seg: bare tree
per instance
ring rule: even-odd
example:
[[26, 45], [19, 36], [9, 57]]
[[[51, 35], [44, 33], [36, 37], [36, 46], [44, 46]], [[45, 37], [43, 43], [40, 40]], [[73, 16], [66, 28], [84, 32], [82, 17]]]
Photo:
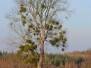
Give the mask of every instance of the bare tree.
[[67, 39], [65, 35], [66, 35], [66, 31], [62, 29], [62, 23], [60, 22], [61, 18], [60, 20], [61, 15], [65, 13], [69, 14], [70, 11], [68, 9], [69, 5], [67, 1], [68, 0], [13, 0], [16, 2], [17, 6], [17, 7], [13, 9], [13, 11], [5, 16], [13, 23], [10, 23], [11, 30], [12, 28], [14, 32], [19, 35], [20, 39], [23, 41], [19, 46], [18, 54], [22, 54], [23, 52], [23, 56], [27, 56], [26, 57], [28, 61], [28, 62], [36, 64], [38, 68], [43, 68], [44, 54], [44, 47], [45, 49], [44, 45], [46, 42], [52, 45], [53, 46], [58, 47], [62, 47], [62, 51], [64, 51], [64, 49]]

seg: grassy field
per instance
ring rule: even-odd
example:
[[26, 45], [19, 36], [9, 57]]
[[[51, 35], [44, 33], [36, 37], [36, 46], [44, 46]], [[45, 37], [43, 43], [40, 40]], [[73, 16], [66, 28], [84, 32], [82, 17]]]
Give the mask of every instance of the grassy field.
[[[70, 53], [60, 54], [45, 54], [44, 68], [91, 68], [91, 51], [89, 50], [81, 52], [78, 51], [75, 51]], [[0, 52], [0, 68], [36, 68], [33, 64], [27, 63], [25, 63], [27, 62], [22, 59], [25, 57], [16, 57], [18, 56], [14, 53]]]

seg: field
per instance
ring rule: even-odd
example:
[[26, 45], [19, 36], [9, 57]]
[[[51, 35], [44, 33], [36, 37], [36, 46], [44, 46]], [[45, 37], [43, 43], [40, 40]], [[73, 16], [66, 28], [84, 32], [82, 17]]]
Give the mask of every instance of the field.
[[[89, 50], [85, 51], [81, 51], [83, 52], [75, 51], [70, 53], [60, 54], [45, 54], [44, 68], [91, 68], [91, 51]], [[24, 57], [17, 57], [16, 53], [12, 53], [2, 52], [0, 50], [0, 68], [36, 68], [35, 65], [28, 63], [24, 60], [23, 61]]]

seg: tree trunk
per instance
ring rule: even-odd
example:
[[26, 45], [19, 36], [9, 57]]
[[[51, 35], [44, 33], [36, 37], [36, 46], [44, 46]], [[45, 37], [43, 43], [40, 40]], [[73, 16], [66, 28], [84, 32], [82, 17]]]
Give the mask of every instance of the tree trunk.
[[44, 41], [41, 37], [40, 42], [40, 55], [38, 64], [38, 68], [43, 68], [44, 55]]

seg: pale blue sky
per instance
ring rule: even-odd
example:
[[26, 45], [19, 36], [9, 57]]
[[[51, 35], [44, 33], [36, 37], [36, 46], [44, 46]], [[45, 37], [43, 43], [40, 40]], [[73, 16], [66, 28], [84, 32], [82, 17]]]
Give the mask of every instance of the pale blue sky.
[[[70, 0], [70, 8], [74, 9], [75, 10], [74, 14], [72, 14], [69, 18], [68, 16], [68, 20], [64, 20], [64, 28], [67, 28], [68, 32], [68, 36], [67, 34], [68, 40], [68, 47], [66, 51], [67, 52], [68, 50], [68, 52], [76, 50], [77, 51], [81, 51], [86, 50], [90, 48], [91, 48], [91, 0]], [[0, 41], [2, 41], [3, 38], [7, 37], [8, 33], [8, 27], [7, 25], [9, 21], [5, 18], [5, 14], [10, 11], [12, 7], [14, 7], [13, 3], [14, 4], [13, 2], [12, 4], [12, 0], [7, 0], [3, 1], [5, 0], [0, 0], [0, 23], [1, 21], [0, 30]], [[0, 50], [8, 49], [6, 48], [8, 47], [4, 44], [1, 43], [3, 42], [0, 42]]]

